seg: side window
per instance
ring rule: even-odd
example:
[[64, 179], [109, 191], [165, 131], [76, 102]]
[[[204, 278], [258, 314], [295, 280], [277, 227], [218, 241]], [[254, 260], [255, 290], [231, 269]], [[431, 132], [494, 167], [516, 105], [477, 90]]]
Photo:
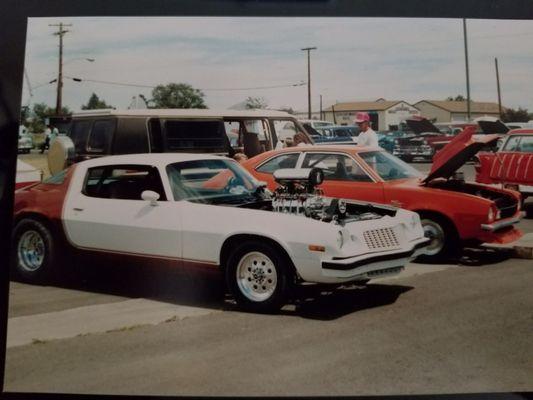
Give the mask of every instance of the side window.
[[372, 180], [364, 170], [351, 158], [347, 156], [339, 154], [307, 153], [305, 157], [301, 168], [313, 168], [317, 167], [323, 169], [325, 180], [340, 180], [366, 182], [372, 182]]
[[87, 173], [82, 193], [90, 197], [110, 199], [133, 200], [141, 200], [142, 191], [149, 190], [159, 193], [161, 202], [166, 200], [166, 198], [159, 172], [156, 168], [151, 166], [127, 165], [115, 165], [117, 166], [98, 167], [89, 169]]
[[293, 121], [283, 120], [274, 120], [273, 122], [276, 133], [278, 140], [285, 141], [285, 139], [290, 138], [292, 139], [298, 131], [296, 126]]
[[88, 141], [87, 150], [91, 152], [104, 153], [109, 153], [109, 149], [114, 131], [115, 123], [113, 120], [98, 120], [94, 122]]
[[71, 130], [70, 137], [74, 144], [76, 153], [85, 153], [89, 134], [93, 120], [82, 120], [73, 122], [72, 128]]
[[147, 123], [145, 118], [138, 118], [122, 117], [118, 119], [113, 141], [113, 147], [112, 154], [127, 154], [144, 153], [149, 152], [148, 136], [147, 129]]
[[533, 153], [533, 135], [529, 136], [523, 136], [520, 142], [519, 146], [519, 150], [520, 152], [529, 153]]
[[506, 151], [518, 151], [518, 145], [521, 137], [519, 136], [511, 136], [504, 145], [503, 149], [501, 150]]
[[284, 154], [276, 157], [268, 161], [255, 170], [259, 172], [271, 174], [275, 172], [275, 171], [279, 169], [290, 168], [295, 168], [299, 157], [300, 153], [292, 153], [288, 154]]

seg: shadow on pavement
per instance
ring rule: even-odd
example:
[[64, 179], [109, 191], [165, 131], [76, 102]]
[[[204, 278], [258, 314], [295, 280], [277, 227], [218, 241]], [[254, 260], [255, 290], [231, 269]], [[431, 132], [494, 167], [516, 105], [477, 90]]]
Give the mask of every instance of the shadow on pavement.
[[496, 264], [504, 261], [510, 258], [511, 256], [510, 252], [505, 250], [498, 250], [482, 248], [468, 248], [464, 250], [462, 256], [459, 261], [459, 265], [462, 266], [481, 267], [487, 265]]
[[[135, 265], [126, 265], [89, 264], [85, 265], [77, 265], [75, 271], [71, 270], [49, 284], [60, 288], [130, 298], [143, 298], [178, 305], [239, 312], [242, 311], [225, 291], [224, 279], [221, 274], [186, 274], [164, 267], [158, 268]], [[332, 320], [357, 311], [386, 305], [394, 303], [401, 294], [412, 289], [412, 287], [396, 285], [370, 284], [362, 287], [355, 286], [338, 288], [311, 285], [297, 288], [292, 302], [281, 310], [279, 314], [321, 320]]]
[[319, 320], [333, 320], [352, 313], [363, 310], [392, 304], [398, 299], [400, 295], [413, 289], [413, 287], [407, 286], [387, 284], [369, 284], [365, 287], [358, 287], [340, 288], [330, 292], [319, 292], [310, 297], [303, 295], [296, 301], [294, 312], [287, 312], [282, 309], [282, 314], [298, 316], [304, 318]]

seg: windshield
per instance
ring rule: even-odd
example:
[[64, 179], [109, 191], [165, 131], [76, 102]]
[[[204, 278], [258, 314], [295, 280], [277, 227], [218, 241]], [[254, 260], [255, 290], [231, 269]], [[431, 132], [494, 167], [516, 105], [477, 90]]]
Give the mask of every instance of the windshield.
[[368, 165], [371, 168], [385, 181], [408, 178], [419, 178], [423, 175], [417, 170], [408, 164], [396, 157], [386, 152], [374, 151], [357, 153]]
[[250, 202], [257, 198], [259, 183], [245, 170], [232, 160], [216, 159], [200, 160], [181, 162], [168, 165], [166, 169], [173, 194], [175, 200], [185, 200], [213, 204], [237, 204]]

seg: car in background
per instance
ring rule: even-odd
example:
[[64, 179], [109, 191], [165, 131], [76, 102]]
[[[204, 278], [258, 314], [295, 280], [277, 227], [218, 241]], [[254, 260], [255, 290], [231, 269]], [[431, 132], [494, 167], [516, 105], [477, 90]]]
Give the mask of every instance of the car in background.
[[319, 128], [336, 125], [333, 123], [328, 121], [322, 120], [304, 119], [300, 119], [298, 120], [306, 129], [310, 127], [314, 129]]
[[[116, 258], [123, 264], [141, 261], [146, 264], [167, 265], [176, 268], [210, 272], [225, 276], [228, 287], [238, 303], [251, 310], [261, 312], [275, 311], [284, 305], [294, 286], [303, 282], [333, 284], [363, 282], [373, 278], [399, 273], [410, 258], [422, 252], [428, 241], [424, 236], [418, 215], [412, 212], [384, 206], [327, 199], [313, 189], [322, 177], [319, 170], [287, 171], [279, 179], [282, 188], [273, 199], [262, 183], [257, 181], [235, 161], [224, 157], [201, 154], [137, 154], [97, 158], [76, 164], [40, 184], [15, 192], [13, 243], [14, 252], [13, 271], [19, 278], [31, 282], [45, 281], [58, 271], [61, 256], [76, 254], [81, 257]], [[297, 194], [299, 203], [291, 198]], [[296, 187], [302, 187], [301, 191], [292, 191]]]
[[334, 125], [332, 126], [323, 127], [315, 129], [314, 134], [311, 134], [311, 137], [316, 144], [356, 144], [358, 140], [358, 136], [360, 132], [359, 127], [352, 125]]
[[48, 164], [50, 172], [54, 174], [77, 162], [102, 156], [124, 154], [181, 152], [218, 154], [232, 156], [241, 152], [250, 157], [275, 148], [278, 142], [283, 143], [286, 138], [293, 138], [294, 134], [301, 133], [312, 142], [304, 128], [292, 115], [285, 112], [266, 110], [250, 110], [172, 109], [114, 110], [84, 110], [74, 114], [68, 124], [68, 134], [58, 136], [51, 145], [48, 154]]
[[503, 139], [502, 143], [497, 151], [485, 151], [478, 153], [475, 159], [476, 178], [476, 182], [487, 184], [497, 184], [520, 192], [524, 199], [533, 195], [533, 129], [516, 129], [508, 132]]
[[396, 139], [392, 154], [407, 162], [411, 162], [415, 158], [421, 158], [431, 161], [436, 153], [446, 145], [451, 142], [454, 137], [467, 127], [477, 127], [475, 123], [458, 124], [453, 127], [449, 124], [442, 127], [443, 131], [436, 126], [427, 119], [422, 117], [413, 117], [405, 121], [406, 125], [416, 134], [412, 136]]
[[403, 138], [412, 137], [414, 133], [407, 131], [379, 131], [375, 133], [377, 133], [378, 137], [378, 143], [381, 148], [385, 149], [388, 153], [393, 153], [394, 148], [396, 143], [396, 139]]
[[420, 172], [396, 157], [381, 149], [373, 149], [357, 146], [311, 146], [264, 153], [245, 162], [243, 166], [259, 180], [267, 182], [269, 190], [276, 190], [276, 183], [272, 176], [279, 168], [322, 168], [326, 179], [320, 187], [326, 196], [387, 204], [417, 212], [420, 216], [426, 234], [431, 240], [424, 257], [427, 261], [440, 261], [455, 256], [463, 246], [484, 243], [509, 243], [521, 237], [521, 232], [514, 227], [520, 220], [520, 197], [517, 192], [466, 182], [457, 169], [489, 141], [495, 140], [496, 136], [488, 136], [482, 141], [472, 140], [474, 131], [470, 128], [454, 138], [453, 142], [436, 156], [430, 173], [424, 177]]
[[24, 154], [30, 153], [34, 146], [33, 140], [33, 136], [27, 129], [27, 128], [22, 125], [19, 127], [18, 142], [18, 153], [26, 153]]

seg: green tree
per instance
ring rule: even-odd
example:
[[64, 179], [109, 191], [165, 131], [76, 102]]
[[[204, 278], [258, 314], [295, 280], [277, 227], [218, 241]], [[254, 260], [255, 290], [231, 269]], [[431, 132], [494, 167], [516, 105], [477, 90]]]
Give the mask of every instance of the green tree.
[[[35, 103], [31, 111], [31, 122], [29, 126], [30, 131], [36, 133], [44, 131], [45, 127], [45, 119], [50, 116], [55, 116], [55, 107], [53, 108], [44, 103]], [[61, 110], [61, 115], [70, 115], [72, 112], [68, 107], [64, 106]]]
[[204, 93], [198, 89], [193, 88], [191, 85], [182, 83], [171, 83], [169, 84], [156, 86], [152, 91], [152, 99], [146, 101], [150, 109], [151, 108], [179, 108], [183, 109], [190, 108], [198, 108], [205, 109], [207, 107], [204, 101]]
[[100, 99], [95, 93], [92, 93], [86, 105], [82, 105], [80, 109], [84, 110], [105, 109], [114, 108], [113, 106], [106, 104], [106, 102], [105, 101]]
[[451, 96], [447, 97], [446, 100], [447, 101], [466, 101], [467, 99], [463, 96], [459, 94], [455, 98]]
[[245, 108], [248, 109], [263, 109], [267, 108], [268, 104], [266, 100], [262, 97], [247, 97], [245, 101]]
[[500, 119], [504, 122], [527, 122], [533, 118], [533, 114], [529, 114], [528, 110], [520, 107], [518, 109], [506, 108], [503, 112]]

